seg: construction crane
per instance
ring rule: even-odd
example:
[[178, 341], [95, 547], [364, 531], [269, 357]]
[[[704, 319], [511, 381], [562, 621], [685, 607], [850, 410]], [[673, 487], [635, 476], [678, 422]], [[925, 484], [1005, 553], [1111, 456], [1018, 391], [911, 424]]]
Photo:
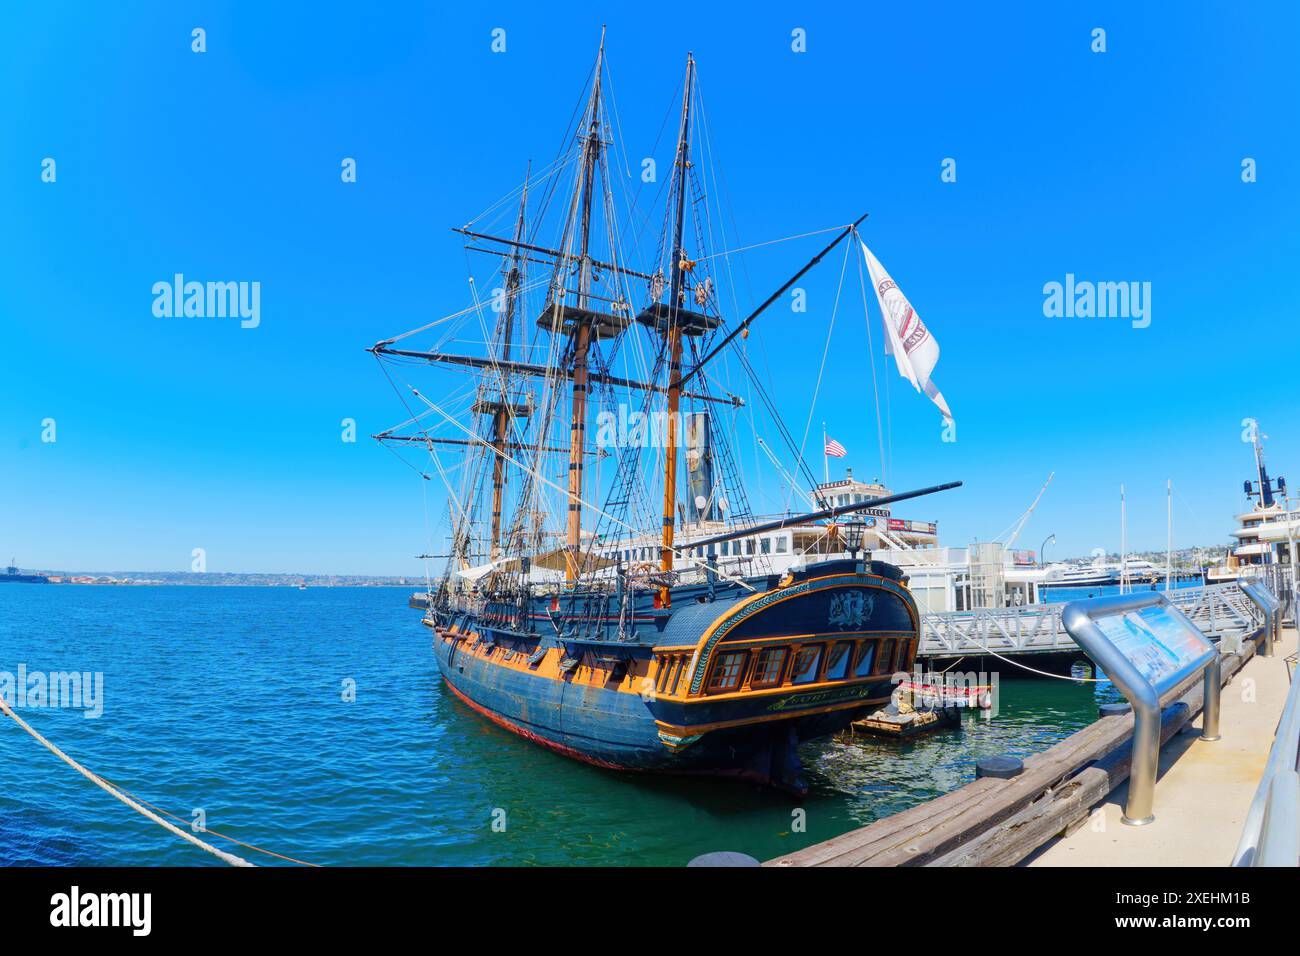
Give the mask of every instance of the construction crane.
[[[1054, 477], [1054, 471], [1050, 474], [1030, 506], [1008, 530], [1002, 534], [1007, 536], [1003, 546], [1005, 550], [1010, 550], [1019, 536]], [[998, 541], [1004, 536], [1000, 535]]]

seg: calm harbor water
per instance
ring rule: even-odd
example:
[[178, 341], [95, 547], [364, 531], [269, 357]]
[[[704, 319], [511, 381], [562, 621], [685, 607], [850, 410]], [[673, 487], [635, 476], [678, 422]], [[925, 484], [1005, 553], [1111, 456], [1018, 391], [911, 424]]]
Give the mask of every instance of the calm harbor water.
[[[620, 774], [576, 763], [508, 734], [475, 715], [443, 689], [419, 614], [405, 606], [410, 588], [101, 587], [9, 584], [0, 587], [0, 672], [103, 672], [103, 716], [93, 720], [72, 709], [20, 709], [22, 717], [72, 756], [131, 793], [188, 821], [199, 808], [209, 828], [291, 857], [326, 865], [681, 865], [699, 853], [727, 848], [765, 859], [817, 842], [953, 789], [973, 779], [975, 758], [989, 753], [1029, 756], [1095, 720], [1098, 701], [1115, 699], [1111, 687], [1001, 674], [998, 715], [967, 714], [961, 727], [909, 743], [821, 741], [803, 749], [814, 792], [799, 804], [806, 812], [806, 832], [792, 832], [792, 799], [744, 784]], [[0, 754], [7, 781], [0, 793], [0, 861], [6, 864], [185, 865], [217, 862], [119, 803], [62, 763], [8, 720], [0, 716]], [[268, 865], [280, 862], [212, 838], [213, 843]], [[493, 831], [493, 812], [505, 810], [506, 831]], [[343, 700], [347, 681], [355, 681], [355, 701]]]
[[[1062, 603], [1093, 598], [1120, 595], [1121, 591], [1119, 585], [1104, 585], [1081, 587], [1053, 587], [1045, 586], [1040, 589], [1040, 599], [1046, 603]], [[1152, 590], [1165, 591], [1163, 577], [1154, 587], [1149, 583], [1127, 585], [1123, 593], [1139, 593]], [[1171, 582], [1174, 590], [1203, 586], [1203, 579], [1190, 577]]]

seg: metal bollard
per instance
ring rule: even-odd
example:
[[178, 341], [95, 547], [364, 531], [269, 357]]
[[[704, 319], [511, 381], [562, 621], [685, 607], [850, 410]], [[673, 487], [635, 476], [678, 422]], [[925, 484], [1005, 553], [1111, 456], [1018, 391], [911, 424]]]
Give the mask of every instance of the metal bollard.
[[1209, 742], [1221, 740], [1219, 725], [1221, 689], [1221, 654], [1216, 651], [1215, 657], [1205, 668], [1203, 682], [1203, 700], [1202, 719], [1203, 727], [1200, 739]]

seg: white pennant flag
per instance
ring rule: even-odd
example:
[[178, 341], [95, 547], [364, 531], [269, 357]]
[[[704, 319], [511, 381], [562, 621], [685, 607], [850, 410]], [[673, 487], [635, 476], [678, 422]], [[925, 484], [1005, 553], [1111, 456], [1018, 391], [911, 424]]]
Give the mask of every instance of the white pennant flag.
[[886, 332], [886, 352], [894, 356], [901, 376], [908, 379], [917, 390], [923, 390], [939, 408], [946, 419], [952, 420], [952, 415], [942, 395], [931, 381], [930, 376], [940, 354], [939, 346], [923, 322], [880, 263], [861, 239], [859, 239], [873, 286], [880, 304]]

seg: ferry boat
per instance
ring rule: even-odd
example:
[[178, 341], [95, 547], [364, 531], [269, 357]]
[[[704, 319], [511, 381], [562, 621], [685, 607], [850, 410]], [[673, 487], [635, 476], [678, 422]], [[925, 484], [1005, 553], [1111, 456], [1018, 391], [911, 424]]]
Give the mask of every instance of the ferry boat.
[[1236, 540], [1219, 561], [1207, 568], [1205, 576], [1207, 583], [1225, 583], [1264, 574], [1272, 567], [1291, 564], [1294, 544], [1300, 537], [1300, 509], [1290, 507], [1286, 500], [1287, 488], [1285, 477], [1270, 478], [1264, 459], [1263, 442], [1266, 437], [1256, 428], [1252, 435], [1256, 479], [1243, 481], [1244, 495], [1252, 502], [1250, 509], [1234, 516], [1238, 526], [1231, 534]]
[[1053, 588], [1072, 587], [1098, 587], [1112, 585], [1135, 585], [1152, 583], [1164, 577], [1166, 570], [1147, 560], [1130, 556], [1127, 560], [1111, 562], [1097, 560], [1090, 564], [1070, 565], [1057, 565], [1050, 569], [1045, 584]]
[[1096, 587], [1120, 584], [1121, 564], [1102, 561], [1097, 561], [1087, 565], [1059, 565], [1054, 567], [1047, 583], [1050, 587]]
[[[470, 255], [499, 265], [499, 286], [464, 310], [377, 344], [371, 349], [411, 417], [374, 437], [393, 448], [421, 454], [420, 477], [441, 482], [448, 498], [451, 559], [423, 602], [440, 673], [452, 694], [484, 718], [522, 737], [589, 764], [622, 770], [730, 776], [801, 793], [808, 789], [796, 749], [802, 742], [839, 731], [889, 701], [896, 675], [912, 668], [921, 618], [903, 571], [866, 553], [871, 544], [934, 535], [934, 527], [893, 518], [889, 505], [958, 486], [958, 481], [896, 494], [876, 483], [815, 481], [745, 352], [754, 321], [845, 238], [861, 244], [901, 371], [930, 334], [902, 298], [856, 232], [862, 220], [836, 229], [832, 241], [745, 318], [731, 314], [717, 286], [723, 275], [710, 195], [694, 58], [688, 56], [656, 258], [647, 262], [628, 249], [608, 168], [617, 120], [610, 114], [603, 37], [579, 117], [555, 163], [526, 175], [518, 191], [460, 229]], [[744, 401], [727, 389], [728, 375], [745, 377], [810, 491], [809, 511], [755, 513], [731, 440]], [[411, 366], [463, 376], [438, 399], [402, 380]], [[912, 383], [948, 412], [925, 371]], [[483, 354], [450, 349], [479, 331]], [[430, 348], [415, 348], [415, 335], [435, 340]]]

